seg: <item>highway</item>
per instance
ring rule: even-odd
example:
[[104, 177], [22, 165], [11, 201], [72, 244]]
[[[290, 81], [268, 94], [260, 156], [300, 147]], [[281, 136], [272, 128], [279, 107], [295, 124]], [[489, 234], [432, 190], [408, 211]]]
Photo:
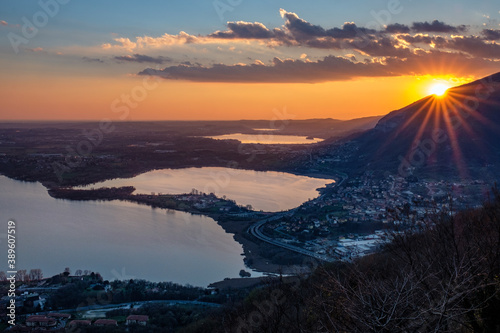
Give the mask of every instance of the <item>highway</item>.
[[276, 215], [272, 218], [262, 220], [251, 226], [248, 230], [248, 232], [257, 238], [268, 243], [302, 254], [308, 256], [324, 261], [331, 262], [333, 260], [323, 255], [318, 254], [314, 252], [310, 251], [288, 244], [283, 243], [278, 241], [263, 234], [260, 228], [266, 223], [277, 218]]
[[[257, 238], [270, 244], [284, 248], [319, 260], [329, 262], [333, 262], [333, 259], [325, 255], [323, 255], [310, 251], [288, 244], [280, 242], [274, 239], [263, 234], [261, 230], [262, 226], [268, 222], [279, 219], [286, 215], [292, 215], [296, 208], [289, 211], [281, 213], [276, 214], [271, 217], [262, 220], [257, 222], [251, 226], [248, 230], [248, 232]], [[335, 186], [339, 186], [348, 178], [346, 176]], [[323, 197], [326, 194], [322, 194], [319, 198]]]
[[152, 300], [148, 301], [141, 301], [121, 303], [118, 304], [102, 302], [106, 304], [96, 304], [85, 306], [79, 306], [75, 308], [69, 309], [64, 309], [49, 311], [34, 313], [31, 315], [46, 315], [52, 312], [62, 313], [83, 312], [88, 312], [92, 313], [101, 310], [106, 310], [108, 311], [122, 308], [126, 309], [130, 309], [132, 307], [137, 308], [145, 304], [156, 304], [177, 305], [181, 304], [188, 305], [196, 305], [208, 307], [220, 307], [221, 305], [217, 303], [212, 303], [199, 301], [181, 300]]

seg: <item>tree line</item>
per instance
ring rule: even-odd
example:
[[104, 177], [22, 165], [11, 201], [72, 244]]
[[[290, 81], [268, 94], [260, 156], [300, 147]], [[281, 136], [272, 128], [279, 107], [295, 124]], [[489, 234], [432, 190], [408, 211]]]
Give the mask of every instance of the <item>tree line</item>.
[[450, 211], [442, 212], [425, 221], [419, 221], [412, 228], [393, 234], [393, 241], [380, 252], [351, 262], [339, 262], [318, 267], [312, 275], [291, 283], [284, 281], [272, 282], [265, 288], [254, 290], [245, 301], [226, 309], [213, 319], [213, 332], [450, 332], [500, 332], [500, 230], [500, 193], [494, 187], [492, 200], [479, 209], [471, 209], [454, 214]]

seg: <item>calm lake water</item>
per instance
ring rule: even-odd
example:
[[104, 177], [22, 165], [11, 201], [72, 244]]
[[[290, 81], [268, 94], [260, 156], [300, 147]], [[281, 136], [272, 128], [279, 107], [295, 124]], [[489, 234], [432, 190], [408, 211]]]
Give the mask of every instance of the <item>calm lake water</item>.
[[240, 205], [252, 205], [254, 210], [273, 211], [287, 210], [298, 206], [309, 199], [319, 196], [317, 189], [323, 187], [327, 184], [334, 182], [333, 180], [308, 177], [279, 172], [265, 172], [217, 167], [206, 167], [202, 168], [166, 169], [144, 173], [132, 178], [109, 180], [81, 188], [134, 186], [137, 193], [147, 194], [152, 193], [175, 194], [190, 193], [193, 188], [206, 193], [214, 193], [220, 197], [225, 196], [229, 199], [235, 200]]
[[[305, 136], [282, 135], [264, 134], [250, 134], [234, 133], [236, 134], [231, 134], [215, 136], [209, 136], [205, 137], [219, 140], [237, 140], [245, 144], [310, 144], [317, 143], [323, 141], [323, 139], [317, 138], [309, 139]], [[266, 131], [272, 131], [271, 129]]]
[[[70, 267], [72, 272], [78, 269], [88, 269], [102, 274], [106, 280], [138, 278], [154, 281], [172, 281], [177, 283], [204, 286], [227, 277], [238, 277], [239, 270], [244, 268], [242, 247], [211, 218], [149, 207], [120, 201], [104, 202], [84, 202], [61, 200], [51, 198], [44, 187], [38, 183], [19, 182], [0, 175], [0, 229], [0, 253], [4, 254], [5, 258], [0, 265], [0, 270], [6, 271], [7, 240], [6, 235], [8, 219], [15, 219], [17, 226], [17, 269], [42, 268], [45, 277], [64, 271], [64, 267]], [[252, 276], [261, 275], [252, 271]]]
[[[70, 267], [72, 271], [88, 269], [102, 274], [108, 280], [138, 278], [154, 281], [170, 281], [201, 286], [230, 277], [238, 277], [240, 269], [245, 269], [242, 255], [242, 247], [211, 218], [119, 201], [104, 202], [60, 200], [50, 197], [44, 187], [38, 183], [19, 182], [0, 175], [0, 240], [0, 253], [7, 253], [6, 233], [8, 219], [16, 220], [17, 260], [17, 269], [41, 268], [46, 277], [62, 272], [65, 267]], [[145, 192], [181, 193], [190, 191], [192, 187], [225, 195], [241, 203], [255, 205], [258, 209], [277, 210], [295, 207], [308, 199], [318, 195], [316, 188], [333, 181], [271, 172], [259, 172], [219, 168], [162, 170], [146, 173], [131, 179], [113, 180], [105, 186], [132, 185]], [[0, 270], [7, 271], [6, 260], [0, 264]], [[258, 276], [262, 274], [253, 272], [251, 276]]]

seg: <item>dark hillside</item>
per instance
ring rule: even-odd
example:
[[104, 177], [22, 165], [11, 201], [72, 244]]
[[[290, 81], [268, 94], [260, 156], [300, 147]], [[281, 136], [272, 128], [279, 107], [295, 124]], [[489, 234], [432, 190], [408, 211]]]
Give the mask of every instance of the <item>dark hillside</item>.
[[436, 216], [433, 221], [418, 224], [414, 229], [396, 235], [393, 242], [381, 252], [350, 263], [341, 263], [320, 267], [310, 278], [270, 284], [266, 288], [255, 290], [245, 302], [225, 311], [220, 317], [213, 317], [212, 322], [222, 323], [217, 332], [448, 332], [498, 332], [500, 328], [500, 249], [500, 193], [494, 189], [494, 199], [480, 209], [464, 211], [452, 217], [447, 213]]
[[[368, 170], [382, 170], [405, 177], [411, 174], [419, 176], [427, 176], [437, 179], [481, 177], [495, 179], [500, 173], [500, 72], [477, 81], [450, 89], [443, 97], [429, 96], [401, 109], [390, 113], [381, 119], [373, 129], [356, 136], [347, 141], [348, 150], [356, 152], [337, 165], [331, 167], [362, 171]], [[339, 152], [340, 157], [343, 148], [332, 146], [333, 153]]]

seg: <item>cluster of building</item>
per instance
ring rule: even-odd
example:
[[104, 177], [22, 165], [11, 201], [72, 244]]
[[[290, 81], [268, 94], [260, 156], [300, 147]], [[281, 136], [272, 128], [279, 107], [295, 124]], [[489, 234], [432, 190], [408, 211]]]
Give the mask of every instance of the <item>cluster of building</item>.
[[[313, 200], [308, 201], [293, 211], [288, 217], [266, 225], [265, 232], [281, 242], [294, 245], [315, 253], [348, 260], [374, 252], [380, 245], [388, 240], [387, 233], [377, 229], [393, 230], [395, 225], [410, 224], [427, 219], [431, 214], [450, 209], [452, 203], [454, 211], [470, 207], [474, 207], [481, 203], [473, 193], [479, 193], [487, 185], [482, 180], [465, 180], [461, 183], [451, 183], [444, 181], [419, 180], [415, 177], [405, 178], [390, 175], [384, 178], [378, 178], [367, 172], [364, 176], [347, 180], [343, 184]], [[356, 225], [363, 226], [364, 232], [356, 233], [352, 231]], [[344, 234], [338, 231], [341, 226], [349, 230]]]
[[[64, 313], [49, 313], [45, 315], [31, 315], [26, 318], [25, 324], [19, 324], [11, 328], [10, 331], [15, 332], [36, 332], [40, 331], [55, 332], [66, 332], [67, 330], [74, 331], [75, 328], [83, 328], [92, 326], [99, 327], [118, 327], [118, 322], [113, 319], [98, 319], [93, 322], [89, 320], [80, 319], [70, 320], [72, 315]], [[149, 320], [148, 315], [129, 315], [126, 319], [125, 326], [135, 325], [146, 326]]]
[[49, 313], [45, 315], [31, 315], [26, 318], [25, 324], [18, 324], [12, 327], [9, 331], [16, 332], [34, 332], [38, 331], [59, 332], [66, 332], [67, 323], [71, 316], [70, 314], [58, 313]]
[[[29, 309], [38, 309], [43, 310], [48, 297], [46, 294], [32, 293], [26, 291], [21, 294], [15, 296], [15, 305], [19, 312], [21, 310], [24, 308]], [[2, 310], [0, 310], [0, 314], [2, 314], [2, 311], [7, 308], [7, 306], [10, 301], [10, 296], [9, 298], [7, 294], [0, 299], [0, 306]]]
[[203, 210], [218, 206], [219, 212], [226, 212], [230, 210], [236, 206], [232, 205], [228, 202], [222, 200], [213, 194], [205, 194], [194, 189], [190, 194], [174, 195], [176, 200], [188, 203], [191, 206], [197, 209]]
[[377, 250], [380, 246], [386, 242], [390, 238], [382, 231], [378, 230], [373, 234], [365, 236], [353, 238], [340, 238], [336, 247], [334, 250], [334, 254], [342, 260], [349, 260], [366, 255], [372, 253]]

